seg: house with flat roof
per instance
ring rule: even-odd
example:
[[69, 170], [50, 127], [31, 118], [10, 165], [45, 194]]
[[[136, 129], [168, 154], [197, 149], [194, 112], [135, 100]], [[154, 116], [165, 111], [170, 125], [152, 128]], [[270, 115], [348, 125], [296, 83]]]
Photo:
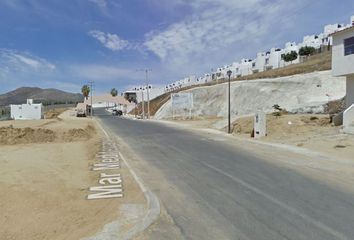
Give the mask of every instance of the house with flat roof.
[[[113, 108], [124, 111], [123, 112], [123, 113], [127, 113], [131, 111], [135, 106], [135, 104], [133, 103], [128, 102], [123, 96], [117, 96], [113, 97], [112, 95], [108, 94], [105, 95], [101, 95], [93, 96], [92, 99], [92, 107], [93, 109], [98, 108]], [[89, 96], [89, 97], [85, 99], [84, 104], [88, 106], [91, 106], [91, 96]]]
[[332, 56], [332, 76], [346, 76], [346, 109], [343, 114], [343, 121], [344, 131], [354, 133], [354, 19], [352, 19], [352, 26], [348, 28], [336, 32], [331, 35], [333, 39]]
[[276, 69], [280, 67], [281, 56], [283, 52], [281, 49], [277, 48], [273, 48], [268, 52], [266, 53], [265, 66], [265, 70]]
[[27, 99], [27, 101], [25, 104], [15, 105], [10, 105], [11, 113], [11, 118], [15, 120], [38, 120], [42, 118], [42, 104], [34, 104], [32, 99]]

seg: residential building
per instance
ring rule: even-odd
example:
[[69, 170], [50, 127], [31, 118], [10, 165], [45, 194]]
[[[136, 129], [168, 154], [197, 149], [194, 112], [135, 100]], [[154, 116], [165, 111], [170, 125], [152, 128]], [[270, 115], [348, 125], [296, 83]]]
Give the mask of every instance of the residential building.
[[331, 35], [333, 39], [332, 56], [332, 74], [335, 76], [346, 76], [346, 106], [347, 110], [343, 114], [343, 123], [344, 129], [351, 129], [352, 133], [354, 133], [354, 24], [350, 27], [336, 32]]
[[281, 56], [283, 52], [281, 49], [277, 48], [273, 48], [270, 50], [271, 51], [266, 53], [265, 66], [265, 70], [276, 69], [280, 67], [281, 57]]
[[38, 120], [42, 118], [42, 104], [35, 104], [33, 103], [33, 99], [27, 99], [27, 100], [26, 104], [16, 105], [10, 105], [11, 113], [11, 118], [15, 120]]
[[266, 53], [260, 52], [262, 53], [258, 53], [256, 59], [255, 58], [252, 62], [252, 72], [254, 73], [263, 72], [265, 70], [266, 58]]
[[241, 77], [240, 67], [240, 63], [236, 62], [235, 62], [230, 66], [232, 66], [232, 70], [230, 71], [233, 71], [232, 76], [232, 77], [237, 78], [237, 77]]
[[299, 48], [309, 46], [307, 47], [312, 47], [316, 49], [322, 48], [321, 47], [323, 43], [324, 34], [318, 34], [320, 35], [315, 35], [305, 36], [303, 39], [303, 41], [300, 45], [299, 43]]
[[[294, 42], [288, 42], [285, 44], [285, 48], [283, 50], [283, 54], [287, 54], [293, 51], [297, 52], [298, 54], [299, 50], [299, 46]], [[300, 62], [300, 60], [299, 55], [296, 60], [289, 62], [285, 62], [282, 58], [280, 62], [280, 67], [289, 66], [287, 65], [295, 64]]]
[[[122, 110], [124, 114], [125, 113], [130, 112], [135, 106], [135, 104], [133, 103], [128, 102], [123, 96], [117, 96], [113, 97], [112, 95], [108, 94], [104, 95], [94, 95], [92, 98], [92, 107], [93, 109], [98, 108], [114, 108], [120, 110]], [[87, 98], [86, 98], [84, 102], [85, 105], [90, 106], [91, 106], [91, 96]]]
[[[233, 78], [237, 77], [246, 76], [258, 72], [279, 68], [293, 64], [299, 63], [301, 59], [299, 55], [296, 60], [290, 62], [286, 62], [281, 58], [282, 54], [286, 54], [292, 51], [299, 53], [299, 48], [306, 46], [313, 47], [317, 49], [322, 49], [325, 45], [329, 48], [332, 44], [332, 34], [354, 26], [354, 16], [351, 16], [349, 24], [331, 24], [324, 27], [323, 33], [312, 35], [304, 36], [302, 43], [297, 44], [294, 42], [287, 42], [284, 49], [274, 48], [265, 53], [258, 53], [256, 58], [253, 60], [247, 59], [243, 59], [239, 62], [235, 62], [230, 65], [223, 66], [214, 70], [212, 69], [210, 73], [206, 73], [199, 77], [192, 78], [188, 77], [167, 85], [156, 93], [161, 95], [161, 94], [179, 89], [186, 86], [196, 85], [227, 78], [227, 71], [231, 69]], [[136, 90], [142, 92], [143, 87]], [[141, 97], [141, 94], [137, 95]]]
[[250, 59], [242, 59], [240, 65], [240, 70], [241, 76], [246, 76], [252, 74], [252, 60]]

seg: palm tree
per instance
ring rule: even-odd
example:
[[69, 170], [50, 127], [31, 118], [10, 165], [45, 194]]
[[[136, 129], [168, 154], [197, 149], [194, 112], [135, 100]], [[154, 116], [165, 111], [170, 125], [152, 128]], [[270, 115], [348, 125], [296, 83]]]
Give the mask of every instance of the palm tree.
[[111, 93], [112, 96], [115, 97], [118, 95], [118, 91], [114, 88], [112, 88], [110, 93]]
[[88, 97], [90, 93], [90, 87], [87, 85], [83, 85], [82, 89], [81, 90], [82, 93], [85, 98], [88, 99]]

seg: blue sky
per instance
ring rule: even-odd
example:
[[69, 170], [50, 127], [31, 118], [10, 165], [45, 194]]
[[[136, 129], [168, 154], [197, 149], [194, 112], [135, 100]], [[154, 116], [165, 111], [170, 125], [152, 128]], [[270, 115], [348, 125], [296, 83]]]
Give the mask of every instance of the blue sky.
[[149, 76], [153, 85], [163, 85], [192, 74], [202, 74], [214, 68], [237, 61], [244, 57], [254, 58], [257, 52], [267, 50], [272, 47], [282, 47], [288, 41], [301, 42], [303, 35], [321, 33], [325, 24], [340, 23], [349, 23], [350, 16], [354, 14], [354, 2], [347, 0], [340, 1], [324, 0], [319, 1], [297, 0], [246, 0], [71, 0], [0, 0], [0, 94], [21, 86], [35, 86], [45, 88], [57, 88], [72, 92], [80, 92], [81, 86], [89, 81], [95, 81], [95, 90], [100, 93], [108, 92], [113, 86], [122, 91], [131, 86], [143, 84], [144, 74], [135, 70], [145, 68], [153, 69]]

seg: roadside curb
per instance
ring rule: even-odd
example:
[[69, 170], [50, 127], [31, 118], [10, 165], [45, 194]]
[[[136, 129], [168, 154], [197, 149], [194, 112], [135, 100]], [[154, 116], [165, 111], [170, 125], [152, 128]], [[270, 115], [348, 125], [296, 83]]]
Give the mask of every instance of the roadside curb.
[[163, 120], [158, 120], [154, 119], [155, 122], [158, 122], [172, 126], [181, 127], [201, 132], [212, 133], [216, 134], [221, 135], [228, 138], [240, 141], [245, 141], [250, 143], [255, 144], [276, 148], [292, 152], [292, 153], [301, 154], [310, 157], [314, 157], [319, 158], [323, 160], [335, 161], [344, 164], [354, 165], [354, 163], [351, 159], [340, 158], [316, 151], [309, 149], [285, 144], [277, 143], [266, 142], [259, 140], [242, 138], [234, 135], [230, 135], [226, 133], [216, 129], [210, 128], [197, 128], [184, 125], [180, 123]]
[[[157, 220], [161, 212], [159, 200], [157, 196], [150, 190], [146, 187], [140, 177], [134, 171], [129, 163], [125, 158], [119, 150], [119, 155], [121, 158], [136, 182], [143, 193], [147, 202], [147, 211], [144, 217], [140, 220], [127, 232], [122, 235], [119, 239], [127, 240], [131, 239], [148, 228], [150, 226]], [[95, 119], [98, 125], [101, 129], [107, 138], [114, 140], [116, 142], [110, 135], [106, 132], [101, 123], [98, 119]]]

